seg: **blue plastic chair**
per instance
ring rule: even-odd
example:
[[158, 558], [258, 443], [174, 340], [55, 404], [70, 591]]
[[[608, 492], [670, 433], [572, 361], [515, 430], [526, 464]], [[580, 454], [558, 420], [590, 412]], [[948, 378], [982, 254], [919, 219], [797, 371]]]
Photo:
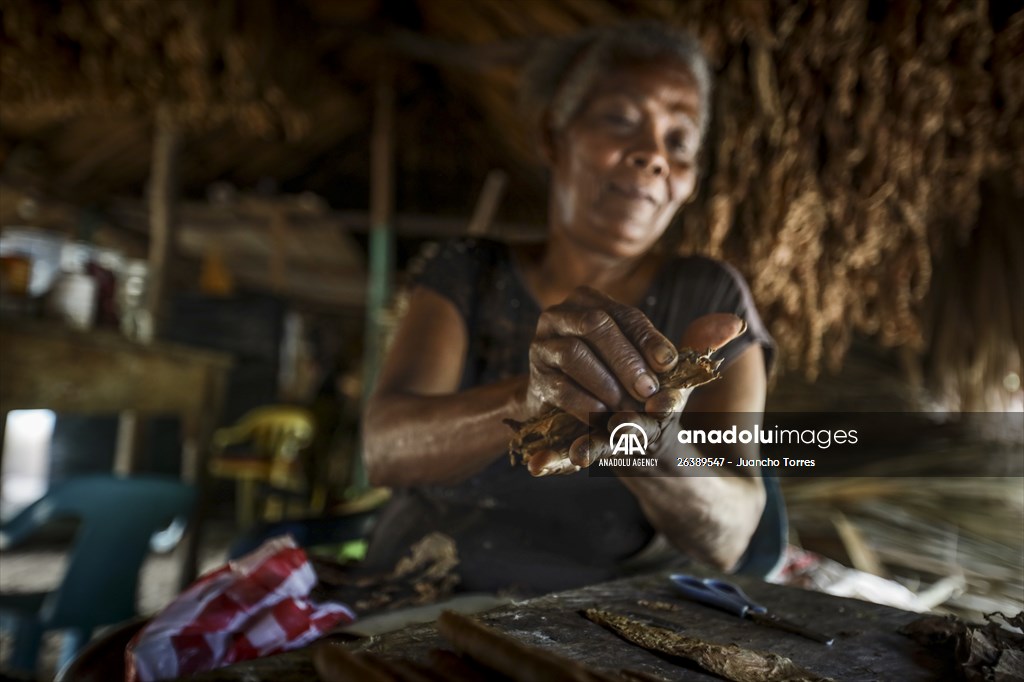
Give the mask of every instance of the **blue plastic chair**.
[[111, 476], [92, 476], [67, 480], [53, 485], [46, 495], [0, 528], [0, 549], [7, 550], [25, 540], [46, 523], [56, 519], [76, 517], [79, 521], [66, 572], [59, 587], [49, 592], [0, 594], [0, 622], [6, 627], [13, 623], [14, 645], [8, 669], [34, 673], [42, 634], [49, 630], [66, 630], [59, 664], [62, 668], [88, 640], [96, 627], [129, 619], [136, 615], [136, 593], [140, 569], [156, 533], [190, 516], [195, 500], [195, 491], [191, 486], [175, 480], [154, 478], [119, 478]]

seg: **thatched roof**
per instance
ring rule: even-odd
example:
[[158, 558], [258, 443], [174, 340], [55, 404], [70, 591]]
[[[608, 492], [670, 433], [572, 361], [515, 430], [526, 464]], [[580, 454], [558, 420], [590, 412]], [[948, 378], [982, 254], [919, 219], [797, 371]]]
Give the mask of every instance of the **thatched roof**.
[[[210, 182], [226, 180], [246, 189], [269, 177], [281, 191], [316, 191], [336, 209], [365, 208], [368, 189], [367, 163], [374, 84], [385, 77], [397, 95], [396, 172], [398, 209], [423, 214], [467, 215], [488, 170], [503, 167], [511, 178], [499, 218], [541, 223], [545, 214], [543, 174], [516, 103], [519, 67], [538, 38], [633, 17], [654, 17], [691, 27], [702, 37], [719, 77], [701, 195], [684, 215], [687, 247], [730, 259], [746, 274], [790, 366], [838, 365], [854, 332], [875, 335], [882, 343], [920, 352], [932, 347], [931, 366], [958, 368], [954, 384], [998, 385], [1010, 370], [1021, 374], [1023, 262], [1019, 217], [991, 211], [979, 222], [983, 190], [1008, 211], [1019, 210], [1024, 190], [1024, 11], [1001, 2], [918, 1], [650, 0], [402, 0], [258, 0], [207, 3], [184, 0], [98, 0], [89, 3], [4, 1], [0, 72], [3, 180], [68, 201], [101, 207], [120, 196], [141, 196], [147, 174], [153, 111], [166, 106], [188, 131], [181, 164], [185, 195], [203, 197]], [[937, 308], [924, 303], [943, 258], [962, 279]], [[960, 254], [969, 254], [975, 263], [964, 271]]]

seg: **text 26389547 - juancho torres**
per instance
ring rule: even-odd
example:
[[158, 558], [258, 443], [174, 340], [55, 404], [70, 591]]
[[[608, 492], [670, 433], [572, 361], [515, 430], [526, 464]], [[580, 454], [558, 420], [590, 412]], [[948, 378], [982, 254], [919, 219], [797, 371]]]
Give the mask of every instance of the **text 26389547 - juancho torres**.
[[724, 457], [677, 457], [675, 466], [684, 468], [711, 467], [719, 467], [727, 465], [743, 467], [803, 468], [812, 468], [816, 466], [816, 459], [797, 459], [788, 457], [755, 459], [739, 458], [734, 462]]

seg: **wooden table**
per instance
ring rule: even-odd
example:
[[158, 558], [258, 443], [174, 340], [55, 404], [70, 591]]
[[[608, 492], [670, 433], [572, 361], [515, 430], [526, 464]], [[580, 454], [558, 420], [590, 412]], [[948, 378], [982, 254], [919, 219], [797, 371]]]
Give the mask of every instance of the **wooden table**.
[[197, 486], [199, 506], [182, 547], [182, 586], [194, 580], [206, 489], [206, 455], [210, 437], [220, 418], [230, 356], [217, 352], [166, 343], [138, 344], [108, 330], [76, 331], [48, 321], [0, 320], [0, 444], [8, 411], [19, 409], [44, 409], [83, 415], [121, 415], [114, 471], [126, 475], [136, 471], [137, 416], [177, 415], [181, 418], [183, 447], [181, 467], [182, 479]]
[[[750, 578], [730, 577], [759, 602], [783, 616], [835, 636], [835, 642], [830, 648], [795, 635], [757, 625], [681, 598], [668, 584], [667, 573], [658, 573], [555, 594], [497, 608], [476, 618], [522, 641], [610, 671], [628, 669], [650, 673], [669, 680], [715, 680], [720, 678], [678, 665], [632, 645], [578, 615], [581, 608], [600, 608], [673, 624], [681, 633], [708, 641], [773, 652], [788, 657], [813, 672], [843, 681], [892, 679], [906, 681], [942, 679], [940, 662], [920, 646], [897, 631], [921, 615], [860, 601], [766, 583]], [[192, 682], [256, 682], [261, 681], [290, 682], [317, 680], [308, 650], [299, 650], [191, 677]], [[432, 624], [411, 626], [391, 633], [350, 643], [352, 650], [366, 650], [391, 658], [427, 662], [430, 649], [448, 648]], [[667, 611], [641, 607], [638, 600], [663, 601], [678, 605], [679, 610]]]

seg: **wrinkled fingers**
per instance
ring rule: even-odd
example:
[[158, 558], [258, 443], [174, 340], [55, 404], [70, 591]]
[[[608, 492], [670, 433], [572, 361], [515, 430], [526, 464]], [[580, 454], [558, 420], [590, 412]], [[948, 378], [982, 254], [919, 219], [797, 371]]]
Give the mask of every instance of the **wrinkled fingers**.
[[678, 413], [683, 411], [686, 405], [688, 397], [692, 393], [693, 389], [671, 389], [665, 388], [649, 398], [644, 404], [644, 411], [653, 414], [657, 414]]
[[656, 372], [663, 372], [672, 368], [678, 359], [678, 353], [672, 342], [663, 335], [639, 309], [619, 302], [589, 287], [580, 287], [569, 300], [577, 305], [598, 308], [607, 313], [642, 356], [647, 364]]
[[[554, 337], [533, 343], [530, 350], [531, 363], [555, 384], [547, 389], [556, 392], [551, 397], [560, 401], [552, 404], [580, 416], [583, 412], [598, 412], [607, 410], [609, 406], [619, 406], [624, 396], [619, 382], [584, 340], [574, 337]], [[565, 383], [568, 378], [569, 382], [559, 396], [558, 384]], [[578, 387], [587, 397], [577, 395], [571, 387]], [[571, 403], [572, 409], [562, 401], [567, 400]]]
[[[593, 362], [577, 362], [581, 359], [591, 360], [579, 347], [568, 347], [569, 352], [563, 359], [570, 361], [578, 361], [560, 368], [582, 385], [590, 385], [592, 381], [605, 380], [605, 373], [614, 376], [622, 391], [637, 400], [642, 402], [658, 391], [659, 385], [657, 376], [631, 338], [625, 334], [611, 314], [599, 308], [575, 308], [564, 304], [550, 309], [542, 314], [538, 329], [538, 335], [541, 339], [576, 338], [585, 344], [593, 358], [599, 358], [602, 366], [601, 376], [591, 379], [583, 377], [580, 372], [596, 372], [598, 368]], [[613, 408], [621, 406], [621, 400], [607, 403]]]

